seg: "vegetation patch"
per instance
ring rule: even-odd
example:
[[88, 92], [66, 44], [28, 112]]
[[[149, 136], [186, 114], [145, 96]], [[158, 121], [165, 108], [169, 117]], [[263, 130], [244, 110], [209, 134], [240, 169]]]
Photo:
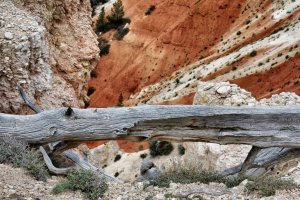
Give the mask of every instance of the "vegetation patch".
[[246, 187], [250, 192], [253, 191], [257, 191], [263, 196], [270, 196], [275, 195], [276, 190], [292, 189], [296, 187], [296, 185], [290, 180], [283, 180], [279, 177], [269, 177], [261, 178], [263, 177], [259, 177], [257, 178], [253, 178], [249, 180], [252, 180], [248, 183], [247, 183]]
[[156, 8], [156, 6], [154, 5], [152, 5], [146, 10], [145, 15], [150, 15]]
[[101, 3], [102, 4], [106, 3], [108, 0], [90, 0], [90, 2], [92, 9], [92, 16], [96, 15], [95, 14], [95, 10], [97, 6]]
[[107, 55], [109, 53], [110, 45], [108, 40], [104, 38], [101, 38], [101, 36], [98, 40], [98, 46], [100, 50], [100, 56]]
[[93, 87], [89, 87], [87, 93], [88, 96], [92, 95], [95, 91], [96, 89]]
[[257, 54], [256, 50], [253, 50], [250, 54], [251, 57], [255, 57]]
[[114, 159], [114, 162], [116, 162], [120, 160], [121, 159], [121, 155], [119, 154], [117, 154]]
[[115, 40], [120, 40], [118, 41], [122, 40], [125, 35], [129, 32], [129, 28], [124, 28], [123, 26], [119, 26], [121, 27], [118, 27], [116, 32], [113, 37]]
[[90, 73], [90, 77], [93, 78], [97, 78], [97, 72], [94, 70], [93, 69]]
[[118, 102], [117, 106], [119, 107], [123, 107], [124, 106], [123, 103], [123, 96], [121, 93], [118, 98]]
[[270, 196], [275, 195], [276, 190], [288, 189], [292, 189], [297, 186], [290, 180], [283, 180], [279, 177], [254, 177], [246, 176], [228, 177], [224, 177], [216, 173], [212, 172], [205, 171], [194, 168], [195, 169], [185, 168], [180, 168], [178, 169], [173, 169], [167, 172], [163, 175], [154, 179], [150, 180], [150, 185], [161, 187], [169, 187], [171, 182], [185, 184], [193, 183], [197, 182], [201, 183], [208, 184], [212, 182], [225, 184], [229, 188], [231, 188], [239, 185], [243, 181], [247, 179], [248, 181], [245, 187], [249, 192], [258, 191], [260, 195], [265, 196]]
[[184, 148], [182, 144], [180, 144], [179, 146], [178, 144], [178, 149], [179, 155], [184, 155], [185, 153], [185, 146]]
[[9, 136], [5, 136], [7, 137], [0, 138], [0, 163], [7, 164], [11, 164], [15, 167], [19, 167], [25, 169], [30, 174], [37, 180], [46, 181], [48, 175], [49, 175], [41, 155], [39, 151], [29, 148], [28, 144], [22, 141], [17, 140], [14, 138]]
[[150, 155], [153, 157], [165, 155], [169, 155], [173, 150], [174, 149], [173, 145], [169, 142], [163, 141], [152, 141], [154, 142], [150, 142]]
[[111, 10], [111, 14], [106, 17], [104, 16], [106, 16], [104, 8], [103, 7], [101, 11], [99, 14], [98, 21], [97, 19], [96, 26], [96, 32], [100, 32], [104, 33], [109, 31], [113, 29], [116, 29], [126, 24], [131, 22], [130, 19], [126, 18], [124, 18], [124, 8], [121, 0], [117, 0], [113, 5], [113, 6]]
[[140, 154], [140, 158], [145, 159], [146, 158], [148, 154], [146, 153], [142, 154]]
[[81, 170], [74, 170], [70, 172], [65, 180], [59, 183], [52, 189], [52, 193], [57, 194], [69, 190], [74, 190], [72, 191], [80, 190], [86, 199], [97, 200], [102, 197], [105, 192], [108, 188], [106, 181], [97, 176], [93, 171], [79, 169]]

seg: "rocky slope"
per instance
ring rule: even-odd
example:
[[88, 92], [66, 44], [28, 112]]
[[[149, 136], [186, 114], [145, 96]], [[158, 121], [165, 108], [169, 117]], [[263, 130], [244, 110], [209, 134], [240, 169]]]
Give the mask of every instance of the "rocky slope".
[[[238, 186], [228, 190], [225, 185], [216, 183], [204, 184], [199, 183], [185, 184], [181, 184], [171, 183], [169, 188], [161, 188], [150, 186], [144, 189], [144, 183], [134, 183], [110, 184], [108, 189], [104, 195], [103, 200], [109, 200], [113, 199], [120, 200], [133, 199], [131, 200], [151, 199], [155, 200], [176, 199], [174, 196], [182, 195], [191, 193], [193, 191], [203, 191], [208, 194], [201, 194], [201, 198], [197, 193], [189, 195], [190, 198], [195, 199], [231, 199], [235, 198], [240, 199], [262, 199], [266, 200], [277, 199], [299, 199], [300, 195], [299, 189], [277, 191], [275, 196], [261, 198], [257, 193], [247, 194], [244, 189], [247, 182], [245, 181]], [[51, 191], [54, 186], [58, 182], [60, 178], [55, 177], [49, 178], [47, 182], [42, 182], [34, 180], [34, 179], [21, 169], [17, 169], [6, 165], [0, 164], [0, 195], [1, 199], [6, 200], [16, 199], [25, 200], [39, 199], [46, 200], [80, 200], [85, 199], [80, 193], [79, 191], [74, 192], [68, 191], [58, 195], [51, 194]], [[210, 193], [218, 194], [220, 195], [210, 195]], [[18, 180], [14, 178], [18, 176]]]
[[90, 16], [91, 12], [90, 4], [89, 0], [51, 0], [49, 1], [13, 0], [0, 1], [0, 75], [1, 79], [0, 84], [0, 112], [13, 113], [27, 113], [28, 111], [23, 104], [15, 85], [19, 84], [23, 87], [32, 99], [35, 99], [38, 104], [45, 109], [53, 107], [66, 106], [84, 106], [83, 100], [87, 100], [85, 93], [85, 86], [91, 69], [95, 66], [98, 56], [98, 51], [96, 36], [93, 31], [91, 25], [92, 21]]
[[[293, 91], [300, 95], [299, 72], [299, 50], [300, 2], [293, 0], [278, 0], [274, 1], [266, 0], [252, 1], [248, 0], [238, 1], [224, 0], [212, 3], [208, 0], [198, 1], [158, 1], [148, 2], [132, 0], [124, 1], [126, 13], [124, 14], [132, 20], [129, 26], [130, 32], [122, 41], [111, 41], [111, 48], [110, 53], [102, 58], [97, 67], [98, 77], [89, 81], [89, 85], [96, 88], [90, 103], [91, 107], [102, 107], [116, 105], [120, 94], [124, 95], [127, 105], [146, 104], [176, 104], [180, 103], [191, 104], [197, 80], [213, 82], [228, 81], [235, 83], [253, 93], [256, 98], [264, 98], [285, 91]], [[156, 8], [149, 16], [144, 14], [152, 3]]]
[[10, 167], [12, 166], [0, 164], [0, 196], [2, 200], [10, 200], [14, 199], [23, 200], [42, 199], [53, 200], [78, 200], [83, 199], [82, 195], [78, 192], [69, 192], [58, 195], [51, 194], [52, 188], [58, 183], [60, 178], [56, 177], [48, 178], [47, 182], [37, 181], [32, 177], [26, 173], [23, 169]]

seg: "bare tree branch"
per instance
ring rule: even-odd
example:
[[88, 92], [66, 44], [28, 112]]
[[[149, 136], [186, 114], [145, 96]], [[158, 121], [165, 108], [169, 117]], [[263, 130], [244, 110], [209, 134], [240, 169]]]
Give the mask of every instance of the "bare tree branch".
[[74, 167], [62, 168], [58, 168], [54, 166], [50, 158], [45, 150], [41, 145], [39, 148], [39, 149], [43, 156], [45, 162], [50, 172], [54, 173], [52, 174], [61, 175], [67, 175], [73, 168], [74, 170]]

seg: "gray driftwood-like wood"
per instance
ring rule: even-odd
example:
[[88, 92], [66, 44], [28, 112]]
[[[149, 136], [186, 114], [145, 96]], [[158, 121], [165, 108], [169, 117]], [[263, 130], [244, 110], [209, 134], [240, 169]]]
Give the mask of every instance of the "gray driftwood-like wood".
[[148, 106], [113, 108], [83, 109], [74, 109], [70, 116], [66, 114], [68, 108], [61, 108], [42, 112], [35, 115], [25, 116], [4, 114], [0, 114], [0, 137], [8, 134], [32, 144], [40, 144], [58, 141], [87, 141], [104, 140], [108, 139], [113, 140], [119, 139], [141, 141], [148, 139], [155, 140], [178, 141], [209, 142], [223, 144], [246, 144], [261, 147], [287, 147], [300, 148], [300, 106], [289, 106], [267, 107], [263, 106], [251, 107], [202, 106], [195, 105], [193, 106]]
[[[49, 143], [48, 145], [50, 149], [54, 155], [57, 154], [63, 153], [63, 155], [71, 160], [76, 163], [77, 166], [83, 169], [87, 170], [91, 170], [95, 172], [98, 176], [110, 181], [117, 182], [122, 182], [116, 178], [105, 173], [103, 170], [99, 169], [88, 162], [88, 160], [82, 159], [82, 158], [78, 153], [73, 150], [71, 150], [65, 151], [68, 149], [76, 147], [81, 143], [75, 142], [67, 142], [57, 141], [55, 142]], [[42, 154], [47, 167], [48, 167], [49, 171], [55, 174], [60, 175], [66, 175], [70, 170], [74, 169], [74, 167], [64, 168], [58, 168], [54, 166], [51, 160], [43, 146], [40, 146], [39, 149]], [[26, 105], [32, 109], [35, 113], [39, 113], [43, 111], [41, 109], [33, 103], [31, 101], [20, 85], [17, 85], [20, 94]], [[73, 110], [69, 107], [64, 115], [69, 115], [73, 113]]]
[[52, 172], [53, 174], [62, 175], [67, 175], [73, 168], [74, 170], [74, 167], [62, 168], [58, 168], [54, 166], [52, 162], [45, 149], [41, 146], [40, 145], [39, 149], [43, 156], [45, 163], [51, 173]]
[[118, 179], [105, 173], [104, 172], [103, 170], [96, 167], [89, 163], [88, 160], [83, 159], [76, 151], [72, 150], [68, 150], [64, 152], [63, 151], [63, 155], [75, 162], [78, 167], [85, 170], [90, 170], [95, 172], [98, 176], [103, 178], [109, 181], [116, 182], [123, 182]]

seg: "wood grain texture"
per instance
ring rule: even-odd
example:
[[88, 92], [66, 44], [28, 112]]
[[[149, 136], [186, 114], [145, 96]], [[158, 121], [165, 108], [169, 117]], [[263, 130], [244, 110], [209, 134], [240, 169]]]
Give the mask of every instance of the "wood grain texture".
[[61, 108], [42, 112], [35, 115], [23, 116], [4, 114], [0, 114], [0, 137], [8, 134], [33, 144], [54, 142], [55, 141], [88, 141], [103, 140], [108, 139], [113, 140], [120, 139], [140, 141], [148, 139], [154, 140], [208, 142], [223, 144], [247, 144], [260, 147], [300, 147], [300, 106], [282, 106], [268, 107], [264, 106], [246, 107], [214, 106], [204, 106], [194, 105], [192, 106], [148, 106], [113, 108], [81, 109], [74, 109], [71, 116], [64, 115], [68, 108]]

